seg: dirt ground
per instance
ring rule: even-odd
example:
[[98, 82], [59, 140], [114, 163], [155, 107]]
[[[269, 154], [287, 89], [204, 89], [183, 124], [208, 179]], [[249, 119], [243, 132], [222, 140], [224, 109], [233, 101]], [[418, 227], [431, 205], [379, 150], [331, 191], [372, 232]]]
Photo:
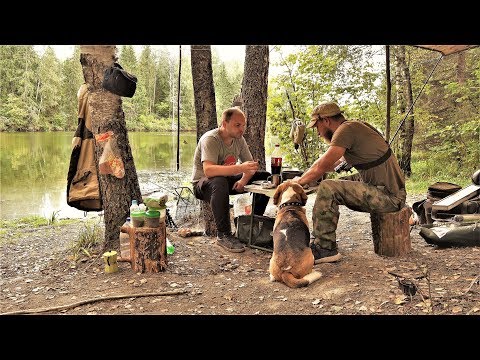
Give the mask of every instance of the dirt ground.
[[[118, 273], [105, 274], [101, 249], [74, 262], [69, 247], [76, 239], [83, 226], [81, 221], [68, 225], [24, 229], [19, 236], [10, 237], [6, 233], [0, 241], [0, 314], [63, 314], [84, 315], [88, 314], [223, 315], [407, 315], [411, 314], [480, 315], [480, 247], [473, 247], [441, 249], [427, 244], [418, 233], [419, 229], [414, 227], [411, 232], [412, 252], [403, 257], [391, 258], [376, 255], [373, 250], [369, 214], [356, 212], [341, 206], [340, 222], [337, 232], [339, 250], [343, 257], [338, 263], [316, 265], [315, 269], [322, 273], [321, 279], [305, 288], [291, 289], [281, 283], [269, 281], [268, 266], [271, 253], [248, 248], [244, 253], [230, 253], [217, 246], [213, 238], [199, 236], [183, 238], [167, 227], [167, 236], [175, 246], [175, 253], [168, 256], [168, 267], [164, 273], [134, 273], [128, 263], [120, 262]], [[203, 231], [199, 214], [190, 209], [182, 220], [177, 217], [177, 225]], [[413, 283], [417, 290], [414, 295], [405, 295], [399, 281]], [[312, 193], [306, 206], [309, 220], [314, 198]], [[412, 204], [415, 199], [407, 198], [407, 203]]]

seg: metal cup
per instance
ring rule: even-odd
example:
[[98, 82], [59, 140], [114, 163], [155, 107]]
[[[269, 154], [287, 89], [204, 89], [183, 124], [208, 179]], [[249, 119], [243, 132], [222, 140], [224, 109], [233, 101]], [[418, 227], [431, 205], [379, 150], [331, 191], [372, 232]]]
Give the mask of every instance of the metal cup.
[[269, 176], [267, 179], [267, 181], [271, 182], [276, 188], [282, 181], [282, 176], [278, 174], [276, 174]]

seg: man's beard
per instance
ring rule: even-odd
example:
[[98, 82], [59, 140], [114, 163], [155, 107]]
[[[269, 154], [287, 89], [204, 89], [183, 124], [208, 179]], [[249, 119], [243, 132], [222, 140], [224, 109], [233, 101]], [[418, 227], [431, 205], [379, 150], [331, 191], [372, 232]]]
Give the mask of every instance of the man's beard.
[[332, 139], [333, 135], [333, 132], [332, 131], [328, 129], [325, 133], [323, 137], [327, 140], [328, 143], [330, 143]]

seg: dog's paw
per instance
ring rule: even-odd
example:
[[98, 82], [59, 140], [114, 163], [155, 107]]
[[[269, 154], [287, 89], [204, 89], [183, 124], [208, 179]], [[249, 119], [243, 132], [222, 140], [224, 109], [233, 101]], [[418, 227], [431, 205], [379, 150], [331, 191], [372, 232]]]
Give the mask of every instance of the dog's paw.
[[270, 282], [275, 282], [276, 281], [272, 274], [270, 274], [269, 277]]

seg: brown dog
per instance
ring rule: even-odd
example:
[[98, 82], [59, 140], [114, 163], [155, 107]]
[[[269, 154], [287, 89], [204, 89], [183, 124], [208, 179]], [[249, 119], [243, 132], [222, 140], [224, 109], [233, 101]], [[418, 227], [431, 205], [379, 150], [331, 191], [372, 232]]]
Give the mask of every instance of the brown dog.
[[307, 197], [301, 185], [290, 181], [286, 181], [278, 186], [273, 198], [273, 203], [279, 207], [273, 229], [273, 254], [270, 260], [269, 272], [271, 281], [280, 281], [292, 288], [304, 287], [317, 280], [321, 277], [321, 273], [316, 271], [312, 271], [314, 263], [314, 257], [309, 246], [310, 238], [310, 233], [305, 208], [303, 207], [307, 201]]

